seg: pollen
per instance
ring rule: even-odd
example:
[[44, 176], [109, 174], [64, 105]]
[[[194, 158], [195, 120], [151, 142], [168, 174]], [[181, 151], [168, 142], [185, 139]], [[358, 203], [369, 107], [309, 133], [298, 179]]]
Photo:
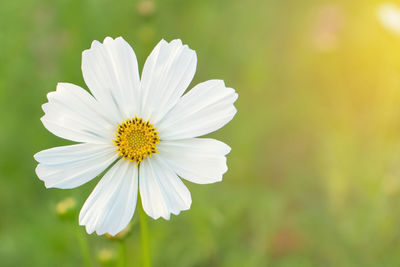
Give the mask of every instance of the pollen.
[[129, 119], [122, 123], [118, 125], [118, 127], [115, 140], [113, 140], [115, 145], [118, 147], [119, 155], [126, 159], [130, 161], [136, 161], [137, 165], [147, 157], [151, 157], [152, 153], [157, 153], [157, 149], [156, 145], [160, 142], [159, 137], [157, 131], [149, 121], [145, 121], [141, 118], [137, 118], [135, 115], [135, 118]]

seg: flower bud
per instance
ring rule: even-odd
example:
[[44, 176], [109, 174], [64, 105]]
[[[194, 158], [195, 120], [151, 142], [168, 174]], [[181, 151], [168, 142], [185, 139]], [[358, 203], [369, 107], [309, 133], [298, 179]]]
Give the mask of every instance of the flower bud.
[[144, 1], [140, 1], [137, 7], [137, 10], [139, 14], [145, 17], [149, 17], [154, 14], [156, 6], [155, 5], [154, 1], [148, 0], [142, 0]]
[[115, 266], [117, 261], [117, 253], [113, 250], [105, 248], [104, 248], [100, 250], [97, 256], [99, 262], [101, 266], [108, 267]]
[[56, 213], [58, 217], [62, 220], [73, 220], [75, 217], [77, 210], [76, 201], [73, 197], [69, 197], [57, 203], [56, 208]]

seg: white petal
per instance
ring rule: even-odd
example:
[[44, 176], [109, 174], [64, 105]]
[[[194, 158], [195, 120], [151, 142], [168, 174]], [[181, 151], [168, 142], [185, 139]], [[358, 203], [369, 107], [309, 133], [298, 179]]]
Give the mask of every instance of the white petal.
[[121, 159], [107, 172], [97, 185], [86, 201], [80, 212], [79, 219], [79, 225], [86, 225], [86, 231], [90, 234], [95, 231], [99, 235], [107, 233], [115, 235], [124, 229], [129, 223], [133, 216], [136, 206], [138, 190], [138, 168], [135, 163], [130, 162]]
[[161, 40], [147, 59], [144, 66], [141, 82], [142, 106], [140, 115], [146, 120], [151, 119], [152, 124], [156, 123], [175, 105], [190, 83], [195, 73], [197, 61], [196, 53], [186, 45], [182, 45], [181, 40], [174, 40], [169, 43], [163, 40]]
[[82, 55], [82, 70], [84, 79], [87, 85], [97, 100], [106, 106], [109, 112], [111, 112], [118, 123], [132, 117], [138, 113], [140, 100], [139, 91], [140, 84], [137, 60], [134, 51], [126, 41], [121, 37], [114, 39], [108, 37], [104, 40], [103, 44], [97, 41], [93, 42], [90, 49], [84, 51]]
[[144, 211], [150, 216], [155, 219], [162, 217], [165, 219], [169, 220], [171, 213], [176, 215], [180, 213], [180, 211], [189, 209], [191, 204], [191, 199], [190, 192], [178, 176], [170, 168], [158, 154], [146, 159], [140, 163], [140, 175], [139, 182], [140, 194]]
[[56, 92], [51, 92], [47, 95], [49, 102], [44, 104], [42, 107], [45, 113], [41, 120], [47, 130], [60, 137], [77, 142], [98, 143], [112, 143], [112, 139], [115, 132], [115, 128], [106, 115], [106, 113], [95, 99], [86, 91], [80, 87], [72, 84], [64, 83], [58, 83]]
[[77, 187], [93, 179], [106, 169], [111, 163], [115, 161], [118, 155], [114, 146], [110, 145], [86, 144], [78, 144], [67, 146], [57, 147], [41, 151], [34, 155], [34, 157], [39, 163], [36, 169], [36, 173], [39, 178], [44, 181], [47, 188], [53, 187], [58, 188], [65, 189]]
[[222, 180], [222, 176], [227, 170], [226, 159], [225, 155], [230, 152], [230, 147], [222, 142], [214, 139], [193, 138], [191, 139], [169, 141], [161, 141], [157, 147], [159, 153], [172, 169], [181, 177], [189, 181], [200, 184], [214, 183]]
[[238, 96], [234, 89], [225, 87], [224, 82], [220, 80], [211, 80], [197, 85], [181, 98], [176, 105], [157, 126], [161, 140], [168, 140], [183, 139], [201, 136], [214, 131], [222, 127], [232, 119], [236, 113], [236, 109], [233, 104], [236, 100]]

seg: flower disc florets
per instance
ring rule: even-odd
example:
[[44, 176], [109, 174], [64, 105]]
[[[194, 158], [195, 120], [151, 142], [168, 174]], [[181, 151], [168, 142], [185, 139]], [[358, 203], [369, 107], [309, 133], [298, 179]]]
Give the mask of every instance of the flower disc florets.
[[150, 157], [152, 154], [157, 152], [157, 148], [156, 146], [160, 141], [156, 130], [151, 123], [135, 116], [136, 117], [132, 119], [128, 119], [124, 122], [118, 125], [118, 128], [116, 136], [116, 140], [113, 140], [116, 146], [118, 147], [119, 155], [126, 159], [130, 161], [136, 161], [138, 165], [142, 160], [148, 156]]

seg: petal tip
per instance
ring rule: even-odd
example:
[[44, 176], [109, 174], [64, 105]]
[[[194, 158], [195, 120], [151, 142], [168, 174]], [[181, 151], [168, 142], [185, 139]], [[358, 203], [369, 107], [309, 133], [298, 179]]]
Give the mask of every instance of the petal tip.
[[115, 38], [115, 41], [119, 41], [126, 42], [126, 40], [121, 36], [117, 36], [119, 37]]
[[[91, 45], [90, 49], [100, 45], [102, 44], [97, 40], [93, 40], [91, 44]], [[86, 50], [85, 50], [82, 52], [89, 51], [89, 49], [88, 49]]]
[[37, 162], [41, 162], [39, 160], [39, 158], [41, 151], [36, 153], [33, 155], [33, 157]]
[[103, 44], [107, 44], [106, 43], [114, 41], [114, 39], [112, 37], [108, 36], [106, 36], [103, 41]]
[[174, 44], [181, 46], [183, 45], [182, 40], [178, 38], [179, 39], [174, 39], [168, 44], [173, 44], [176, 45]]

